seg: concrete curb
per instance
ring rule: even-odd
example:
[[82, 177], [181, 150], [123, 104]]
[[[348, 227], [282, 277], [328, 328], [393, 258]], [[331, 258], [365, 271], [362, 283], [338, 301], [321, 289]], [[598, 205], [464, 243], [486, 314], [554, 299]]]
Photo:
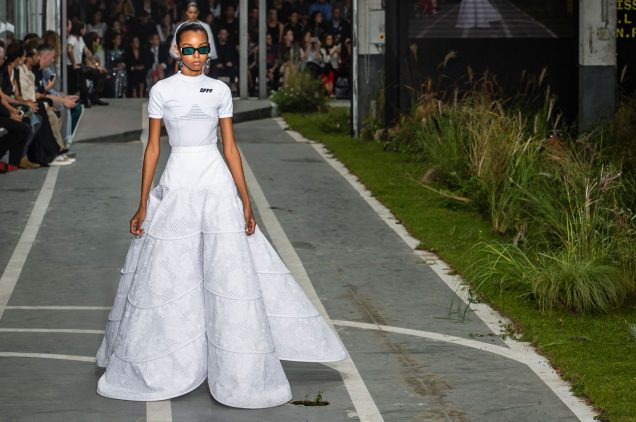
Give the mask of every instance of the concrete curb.
[[[236, 112], [233, 117], [233, 124], [256, 120], [274, 117], [278, 116], [276, 104], [270, 102], [269, 106], [250, 110]], [[129, 142], [139, 140], [144, 129], [140, 128], [139, 130], [126, 131], [124, 132], [110, 135], [100, 136], [79, 141], [76, 143], [98, 143]], [[166, 128], [162, 125], [161, 132], [161, 136], [167, 136]]]

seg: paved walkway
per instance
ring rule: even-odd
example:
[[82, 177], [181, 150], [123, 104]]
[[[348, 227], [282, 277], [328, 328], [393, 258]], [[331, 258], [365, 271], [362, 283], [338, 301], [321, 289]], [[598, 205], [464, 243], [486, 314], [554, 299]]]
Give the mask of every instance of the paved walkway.
[[[449, 317], [450, 302], [459, 303], [451, 287], [454, 281], [432, 255], [414, 252], [411, 238], [320, 147], [286, 130], [279, 119], [263, 119], [236, 124], [235, 130], [244, 158], [248, 182], [257, 212], [257, 220], [306, 291], [335, 326], [353, 360], [335, 365], [283, 362], [295, 399], [314, 398], [319, 391], [329, 406], [307, 407], [289, 404], [265, 410], [240, 410], [222, 406], [211, 398], [204, 385], [190, 394], [168, 401], [145, 403], [104, 399], [94, 392], [101, 371], [94, 366], [94, 357], [115, 292], [118, 273], [130, 240], [127, 227], [138, 201], [142, 145], [140, 141], [114, 142], [106, 129], [118, 125], [113, 112], [91, 122], [96, 133], [106, 134], [97, 143], [85, 138], [75, 143], [78, 161], [71, 166], [19, 172], [0, 176], [3, 205], [0, 209], [0, 270], [5, 269], [0, 280], [0, 421], [352, 421], [552, 421], [592, 420], [590, 411], [571, 396], [544, 361], [522, 345], [498, 337], [498, 318], [483, 306], [462, 321]], [[170, 148], [162, 137], [163, 152], [157, 174], [157, 180]]]
[[[461, 1], [440, 3], [440, 13], [423, 16], [413, 16], [409, 23], [409, 37], [417, 39], [422, 38], [556, 38], [558, 35], [541, 22], [537, 20], [515, 5], [514, 1], [504, 0], [486, 0], [501, 14], [501, 20], [491, 22], [489, 28], [457, 28], [457, 24]], [[477, 13], [473, 8], [466, 6], [469, 12]], [[463, 0], [469, 3], [473, 0]]]

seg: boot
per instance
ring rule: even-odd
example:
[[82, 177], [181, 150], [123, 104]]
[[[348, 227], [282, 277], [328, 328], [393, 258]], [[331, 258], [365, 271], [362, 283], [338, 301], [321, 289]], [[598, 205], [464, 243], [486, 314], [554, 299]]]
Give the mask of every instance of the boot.
[[24, 169], [34, 169], [42, 167], [39, 164], [31, 162], [26, 156], [23, 156], [20, 161], [18, 167]]

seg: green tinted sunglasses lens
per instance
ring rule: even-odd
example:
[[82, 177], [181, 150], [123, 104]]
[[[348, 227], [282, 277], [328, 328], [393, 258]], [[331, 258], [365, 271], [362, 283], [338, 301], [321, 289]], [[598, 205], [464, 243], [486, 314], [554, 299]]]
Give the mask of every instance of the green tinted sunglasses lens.
[[211, 50], [211, 46], [202, 46], [198, 48], [190, 47], [182, 47], [181, 50], [182, 55], [193, 55], [195, 51], [198, 51], [200, 55], [201, 54], [209, 54]]

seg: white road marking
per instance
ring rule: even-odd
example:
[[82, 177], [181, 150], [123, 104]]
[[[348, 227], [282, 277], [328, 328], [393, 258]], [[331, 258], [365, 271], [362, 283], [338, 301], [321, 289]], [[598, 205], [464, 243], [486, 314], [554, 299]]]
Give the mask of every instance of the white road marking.
[[[160, 401], [152, 401], [146, 402], [146, 422], [172, 422], [172, 417], [171, 400], [162, 400]], [[141, 154], [141, 161], [143, 166], [144, 153], [148, 142], [149, 128], [149, 122], [147, 108], [147, 101], [141, 104], [141, 124], [142, 130], [140, 135], [141, 147], [142, 145]], [[155, 186], [155, 181], [154, 178], [151, 184], [151, 188]]]
[[160, 401], [152, 401], [146, 402], [146, 420], [149, 422], [172, 422], [172, 415], [171, 404], [170, 400], [162, 400]]
[[[319, 298], [301, 261], [270, 206], [243, 153], [241, 152], [245, 177], [250, 192], [258, 209], [262, 222], [281, 257], [312, 303], [324, 319], [337, 334], [332, 322]], [[379, 422], [383, 419], [352, 359], [349, 357], [341, 362], [332, 362], [324, 364], [338, 371], [341, 375], [345, 386], [349, 394], [361, 422]]]
[[[289, 134], [294, 133], [293, 139], [301, 139], [305, 142], [309, 142], [314, 149], [354, 188], [367, 203], [382, 219], [441, 279], [494, 333], [500, 336], [506, 332], [505, 327], [512, 322], [500, 314], [485, 303], [475, 303], [471, 300], [467, 284], [457, 275], [450, 275], [453, 270], [435, 254], [427, 251], [417, 250], [419, 241], [410, 235], [406, 229], [395, 217], [390, 210], [373, 197], [370, 191], [339, 161], [330, 153], [322, 143], [305, 138], [302, 134], [291, 130], [283, 118], [277, 117], [273, 119]], [[547, 359], [537, 353], [535, 349], [527, 342], [520, 342], [508, 337], [504, 341], [506, 345], [519, 355], [525, 354], [525, 359], [534, 365], [529, 365], [534, 372], [581, 421], [594, 421], [597, 413], [587, 403], [572, 394], [570, 385], [560, 378]]]
[[52, 166], [48, 168], [46, 176], [39, 193], [28, 220], [21, 235], [0, 279], [0, 319], [2, 318], [5, 308], [12, 294], [33, 244], [53, 194], [59, 170], [58, 166]]
[[4, 332], [25, 333], [66, 333], [89, 334], [103, 334], [106, 332], [103, 330], [79, 329], [56, 329], [34, 328], [0, 328], [0, 333]]
[[7, 357], [30, 358], [34, 358], [55, 359], [72, 361], [89, 362], [95, 362], [95, 357], [85, 356], [70, 355], [60, 354], [36, 353], [5, 352], [0, 352], [0, 357]]
[[39, 306], [29, 306], [25, 305], [23, 306], [4, 306], [0, 307], [6, 310], [109, 310], [112, 308], [109, 306], [51, 306], [47, 305]]
[[353, 321], [333, 320], [334, 325], [370, 330], [374, 330], [394, 333], [418, 337], [436, 341], [448, 343], [478, 350], [498, 355], [521, 363], [531, 367], [534, 361], [530, 359], [527, 354], [505, 347], [465, 338], [434, 332], [370, 323], [366, 323]]

